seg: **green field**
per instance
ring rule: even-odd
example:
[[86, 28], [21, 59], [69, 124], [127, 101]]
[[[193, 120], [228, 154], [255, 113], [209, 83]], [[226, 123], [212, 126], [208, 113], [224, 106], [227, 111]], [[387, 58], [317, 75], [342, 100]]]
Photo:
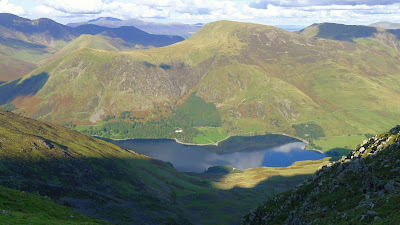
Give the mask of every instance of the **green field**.
[[363, 140], [369, 139], [364, 135], [351, 135], [349, 136], [339, 136], [323, 137], [318, 139], [314, 141], [314, 144], [322, 148], [321, 150], [325, 152], [335, 148], [339, 148], [354, 149], [363, 142]]
[[215, 144], [229, 137], [229, 136], [223, 128], [201, 127], [197, 127], [199, 134], [198, 134], [193, 138], [193, 142], [196, 144]]

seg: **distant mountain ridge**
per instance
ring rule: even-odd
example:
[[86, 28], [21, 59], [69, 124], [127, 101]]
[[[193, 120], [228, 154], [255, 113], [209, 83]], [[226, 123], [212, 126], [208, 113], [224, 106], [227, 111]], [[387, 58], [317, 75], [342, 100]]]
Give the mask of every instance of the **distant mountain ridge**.
[[369, 26], [376, 27], [380, 27], [386, 29], [400, 29], [400, 23], [395, 23], [384, 21], [380, 21], [382, 22], [377, 22], [369, 25]]
[[85, 25], [81, 27], [74, 28], [63, 25], [49, 19], [43, 18], [35, 20], [26, 19], [12, 14], [4, 13], [0, 13], [0, 81], [6, 81], [13, 80], [27, 74], [39, 65], [41, 61], [64, 47], [70, 42], [83, 34], [98, 34], [113, 38], [120, 38], [127, 42], [127, 46], [139, 48], [158, 47], [169, 45], [184, 40], [182, 37], [177, 36], [155, 35], [147, 33], [134, 27], [108, 28], [99, 26], [95, 28]]
[[97, 25], [112, 28], [116, 28], [126, 26], [133, 26], [144, 31], [152, 34], [173, 35], [178, 35], [186, 38], [190, 36], [198, 30], [204, 25], [200, 23], [194, 24], [172, 23], [162, 23], [148, 22], [137, 19], [122, 20], [120, 19], [109, 17], [101, 17], [96, 19], [85, 22], [70, 23], [66, 25], [72, 27], [77, 27], [82, 25], [89, 24]]
[[321, 23], [317, 24], [314, 24], [299, 31], [300, 34], [307, 37], [316, 38], [323, 38], [342, 41], [346, 41], [357, 42], [360, 44], [373, 44], [371, 43], [362, 43], [368, 39], [376, 41], [382, 44], [387, 47], [391, 48], [398, 53], [400, 53], [400, 29], [385, 29], [377, 27], [366, 26], [358, 25], [348, 25], [332, 23]]

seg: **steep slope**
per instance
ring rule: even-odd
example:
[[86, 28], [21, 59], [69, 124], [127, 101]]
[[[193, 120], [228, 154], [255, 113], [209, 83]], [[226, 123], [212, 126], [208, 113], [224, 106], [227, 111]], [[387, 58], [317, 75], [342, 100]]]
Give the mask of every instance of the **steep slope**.
[[381, 22], [377, 22], [369, 25], [369, 26], [376, 27], [380, 27], [386, 29], [400, 29], [400, 23], [394, 23], [390, 22], [382, 21]]
[[271, 199], [249, 213], [244, 217], [243, 224], [363, 224], [397, 224], [399, 220], [399, 210], [398, 206], [400, 185], [400, 125], [387, 132], [365, 141], [349, 155], [336, 162], [323, 167], [310, 178], [290, 191]]
[[[186, 221], [179, 208], [174, 205], [175, 192], [193, 192], [195, 187], [200, 188], [207, 183], [202, 184], [201, 180], [189, 177], [175, 170], [169, 164], [136, 154], [132, 151], [123, 150], [111, 144], [87, 136], [60, 126], [40, 122], [25, 118], [0, 110], [0, 184], [11, 188], [26, 191], [39, 193], [85, 214], [109, 221], [120, 223], [160, 223], [164, 221], [175, 221], [181, 225]], [[188, 190], [182, 190], [183, 186]]]
[[157, 23], [144, 21], [136, 19], [122, 20], [114, 18], [106, 17], [102, 17], [92, 20], [86, 22], [72, 23], [67, 24], [67, 26], [76, 27], [87, 24], [99, 25], [104, 27], [115, 28], [126, 26], [132, 26], [152, 34], [169, 35], [178, 35], [187, 38], [190, 36], [202, 27], [202, 24], [193, 24], [171, 23], [167, 24], [161, 23]]
[[68, 207], [59, 205], [48, 199], [48, 197], [42, 197], [35, 194], [27, 193], [13, 190], [0, 186], [0, 206], [2, 215], [0, 218], [0, 224], [52, 224], [56, 225], [67, 224], [83, 224], [87, 225], [92, 224], [106, 224], [105, 222], [90, 218], [87, 217], [75, 212]]
[[104, 27], [97, 27], [97, 29], [85, 26], [74, 28], [63, 25], [49, 19], [43, 18], [35, 20], [26, 19], [12, 14], [4, 13], [0, 13], [0, 67], [5, 69], [0, 71], [0, 81], [7, 81], [14, 80], [27, 74], [38, 66], [43, 65], [42, 61], [64, 47], [70, 42], [83, 34], [101, 34], [114, 38], [121, 38], [126, 41], [128, 46], [137, 46], [136, 48], [158, 47], [172, 44], [184, 40], [178, 36], [152, 35], [133, 27], [127, 27], [115, 29]]
[[17, 89], [19, 84], [31, 82], [38, 74], [48, 74], [49, 78], [35, 94], [17, 96], [1, 103], [11, 102], [19, 108], [19, 112], [31, 117], [63, 123], [86, 124], [101, 124], [114, 117], [116, 121], [129, 122], [121, 113], [128, 112], [136, 122], [151, 121], [164, 121], [194, 92], [205, 101], [214, 103], [220, 115], [223, 129], [230, 135], [251, 135], [257, 133], [284, 133], [312, 141], [324, 137], [328, 138], [346, 135], [359, 135], [382, 132], [395, 124], [400, 116], [400, 94], [398, 88], [400, 81], [399, 54], [385, 45], [376, 45], [307, 37], [270, 26], [226, 21], [220, 21], [205, 25], [201, 30], [185, 41], [169, 46], [160, 48], [119, 53], [88, 49], [79, 49], [36, 70], [14, 86], [7, 84], [0, 86], [1, 96], [9, 96], [10, 91]]

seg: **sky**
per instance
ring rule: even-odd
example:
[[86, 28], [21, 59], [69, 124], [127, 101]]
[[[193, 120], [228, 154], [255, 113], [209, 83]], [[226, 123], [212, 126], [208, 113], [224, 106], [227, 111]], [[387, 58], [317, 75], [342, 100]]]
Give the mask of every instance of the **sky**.
[[64, 24], [72, 22], [86, 21], [100, 17], [113, 17], [121, 19], [140, 19], [148, 21], [161, 22], [205, 23], [223, 19], [248, 22], [252, 22], [271, 25], [293, 25], [306, 26], [314, 23], [331, 22], [349, 24], [369, 24], [380, 21], [400, 22], [400, 0], [0, 0], [0, 12], [12, 13], [27, 18], [34, 19], [46, 17]]

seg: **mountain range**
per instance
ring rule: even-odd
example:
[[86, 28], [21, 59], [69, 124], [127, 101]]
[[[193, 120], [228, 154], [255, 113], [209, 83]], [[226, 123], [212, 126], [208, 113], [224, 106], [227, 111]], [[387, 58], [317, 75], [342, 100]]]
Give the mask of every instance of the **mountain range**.
[[[9, 14], [0, 14], [0, 67], [4, 72], [0, 86], [0, 208], [0, 223], [106, 224], [263, 224], [393, 224], [398, 222], [400, 125], [395, 127], [400, 117], [400, 30], [377, 27], [322, 23], [314, 24], [295, 33], [272, 26], [230, 21], [219, 21], [207, 24], [185, 40], [178, 36], [154, 35], [130, 26], [103, 27], [95, 23], [117, 24], [125, 22], [114, 18], [102, 18], [74, 27], [66, 26], [47, 19], [29, 20]], [[241, 171], [229, 166], [210, 167], [205, 173], [184, 173], [176, 170], [171, 164], [136, 153], [134, 149], [123, 149], [98, 138], [166, 138], [196, 144], [215, 144], [232, 136], [250, 136], [268, 133], [282, 134], [306, 141], [309, 147], [320, 150], [333, 157], [312, 161], [303, 161], [284, 168], [259, 167]]]
[[26, 19], [15, 15], [4, 13], [0, 13], [0, 68], [2, 68], [0, 75], [0, 81], [8, 81], [13, 80], [27, 74], [38, 66], [42, 65], [42, 61], [60, 50], [73, 40], [84, 34], [100, 35], [109, 38], [120, 39], [124, 42], [123, 45], [130, 49], [158, 47], [172, 44], [184, 40], [181, 37], [168, 35], [155, 35], [149, 34], [134, 27], [129, 27], [109, 28], [92, 25], [85, 25], [74, 28], [63, 25], [49, 19], [43, 18], [35, 20]]
[[[165, 133], [174, 133], [175, 127], [184, 126], [190, 131], [184, 140], [189, 143], [202, 138], [204, 131], [186, 124], [171, 122], [168, 118], [176, 118], [177, 109], [194, 93], [205, 102], [214, 104], [219, 114], [212, 114], [222, 123], [213, 125], [217, 129], [222, 128], [227, 135], [249, 135], [268, 132], [285, 134], [308, 140], [316, 147], [328, 150], [332, 141], [338, 138], [349, 148], [366, 134], [382, 132], [395, 124], [400, 116], [399, 69], [399, 41], [396, 30], [385, 30], [364, 26], [353, 26], [326, 23], [313, 25], [295, 34], [272, 26], [228, 21], [220, 21], [205, 25], [195, 34], [186, 40], [167, 47], [125, 52], [104, 51], [88, 47], [80, 48], [73, 41], [63, 57], [56, 58], [21, 79], [0, 85], [0, 104], [10, 103], [18, 108], [15, 112], [34, 118], [63, 124], [70, 123], [77, 125], [102, 125], [110, 122], [143, 123], [157, 120], [157, 127], [169, 127]], [[206, 120], [196, 126], [211, 127]], [[180, 122], [192, 116], [181, 114]], [[126, 112], [130, 114], [129, 119], [120, 115]], [[168, 138], [183, 138], [177, 134]], [[122, 138], [131, 138], [135, 136], [118, 136]], [[205, 132], [213, 132], [213, 126]]]
[[144, 31], [148, 33], [154, 34], [165, 35], [178, 35], [187, 38], [193, 34], [203, 26], [203, 24], [194, 24], [172, 23], [162, 23], [148, 22], [137, 19], [122, 20], [120, 19], [109, 17], [102, 17], [84, 22], [72, 23], [66, 25], [72, 27], [77, 27], [83, 25], [90, 24], [97, 25], [105, 27], [114, 28], [125, 26], [133, 26]]

